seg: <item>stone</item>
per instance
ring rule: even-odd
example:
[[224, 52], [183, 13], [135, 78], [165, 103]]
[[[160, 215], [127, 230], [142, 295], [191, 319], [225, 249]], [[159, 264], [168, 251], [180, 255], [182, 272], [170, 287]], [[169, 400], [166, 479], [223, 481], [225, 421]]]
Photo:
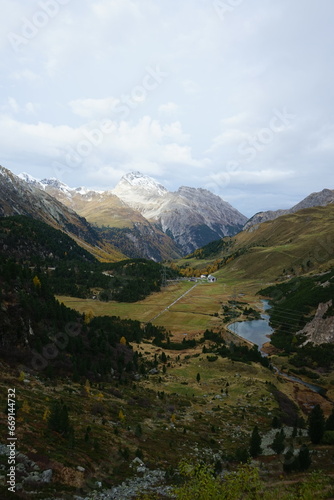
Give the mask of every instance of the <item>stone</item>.
[[43, 471], [41, 474], [41, 480], [45, 483], [49, 483], [51, 481], [53, 473], [52, 469], [50, 469]]

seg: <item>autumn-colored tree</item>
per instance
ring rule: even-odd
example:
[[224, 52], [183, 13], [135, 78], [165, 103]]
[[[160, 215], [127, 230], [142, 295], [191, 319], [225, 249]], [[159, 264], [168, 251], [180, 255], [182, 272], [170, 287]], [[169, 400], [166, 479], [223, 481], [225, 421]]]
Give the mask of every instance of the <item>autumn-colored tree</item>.
[[35, 275], [33, 279], [33, 283], [35, 287], [36, 288], [40, 288], [41, 286], [41, 282], [37, 275]]
[[90, 395], [90, 392], [91, 388], [90, 383], [88, 379], [87, 378], [85, 384], [84, 388], [87, 395]]
[[124, 414], [122, 408], [119, 412], [119, 413], [118, 417], [121, 423], [124, 423], [126, 418]]
[[21, 412], [28, 414], [30, 413], [30, 406], [28, 402], [26, 401], [28, 400], [24, 400], [21, 410]]
[[123, 336], [121, 337], [119, 342], [121, 343], [119, 344], [126, 345], [127, 343], [127, 341], [125, 337]]
[[90, 310], [84, 313], [84, 322], [85, 324], [89, 324], [92, 320], [94, 318], [94, 314], [92, 310]]
[[48, 420], [50, 416], [51, 412], [49, 408], [46, 408], [43, 414], [43, 420], [48, 421]]

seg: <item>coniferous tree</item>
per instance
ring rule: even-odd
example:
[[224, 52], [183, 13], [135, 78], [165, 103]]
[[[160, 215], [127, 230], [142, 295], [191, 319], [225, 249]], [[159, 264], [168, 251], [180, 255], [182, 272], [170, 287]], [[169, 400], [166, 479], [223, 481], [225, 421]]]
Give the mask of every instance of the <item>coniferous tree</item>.
[[55, 400], [52, 404], [50, 412], [48, 419], [48, 428], [66, 437], [68, 436], [71, 430], [67, 407], [62, 400]]
[[302, 445], [300, 449], [298, 457], [299, 465], [300, 470], [305, 470], [309, 468], [312, 462], [309, 450], [307, 446], [306, 445]]
[[308, 433], [311, 440], [313, 444], [318, 444], [321, 442], [325, 429], [325, 420], [323, 411], [318, 403], [312, 410], [310, 414], [309, 419]]
[[258, 428], [259, 427], [255, 426], [252, 432], [250, 443], [250, 445], [249, 452], [252, 457], [255, 458], [262, 452], [261, 445], [261, 439]]
[[332, 412], [327, 419], [325, 425], [325, 430], [328, 431], [334, 431], [334, 408], [333, 406]]
[[273, 443], [270, 445], [276, 454], [280, 454], [284, 451], [285, 447], [285, 434], [282, 428], [280, 431], [276, 433]]
[[294, 455], [294, 451], [292, 447], [290, 447], [284, 456], [283, 468], [284, 472], [288, 473], [293, 471], [295, 467], [296, 459]]

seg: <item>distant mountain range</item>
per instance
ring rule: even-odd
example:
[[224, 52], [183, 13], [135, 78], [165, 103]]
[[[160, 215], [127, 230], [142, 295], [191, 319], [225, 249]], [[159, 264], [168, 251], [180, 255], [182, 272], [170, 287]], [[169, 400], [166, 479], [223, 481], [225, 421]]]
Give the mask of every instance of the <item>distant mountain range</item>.
[[316, 192], [311, 194], [290, 209], [271, 211], [258, 212], [252, 217], [248, 221], [245, 225], [243, 229], [248, 229], [254, 226], [266, 221], [273, 220], [283, 215], [291, 214], [296, 212], [305, 208], [309, 208], [317, 206], [326, 206], [334, 202], [334, 190], [324, 189], [320, 192]]
[[105, 240], [118, 247], [122, 252], [131, 257], [142, 256], [156, 260], [176, 258], [189, 253], [197, 248], [217, 239], [238, 233], [248, 219], [226, 202], [209, 191], [200, 188], [182, 187], [175, 193], [170, 192], [163, 186], [150, 177], [136, 171], [123, 176], [113, 191], [96, 191], [85, 188], [71, 188], [56, 179], [45, 179], [38, 181], [27, 174], [20, 174], [20, 178], [30, 185], [42, 190], [87, 219]]
[[334, 190], [326, 189], [318, 193], [313, 193], [290, 209], [257, 213], [249, 220], [221, 198], [202, 188], [181, 187], [175, 192], [170, 192], [154, 179], [139, 172], [132, 172], [125, 175], [112, 191], [98, 191], [82, 187], [72, 188], [56, 179], [37, 180], [28, 174], [15, 175], [7, 169], [0, 167], [0, 216], [27, 215], [44, 222], [67, 233], [89, 251], [102, 260], [117, 260], [128, 257], [143, 257], [157, 261], [175, 259], [182, 257], [226, 236], [234, 236], [239, 233], [253, 232], [262, 222], [271, 221], [283, 215], [292, 214], [305, 208], [328, 205], [334, 202]]

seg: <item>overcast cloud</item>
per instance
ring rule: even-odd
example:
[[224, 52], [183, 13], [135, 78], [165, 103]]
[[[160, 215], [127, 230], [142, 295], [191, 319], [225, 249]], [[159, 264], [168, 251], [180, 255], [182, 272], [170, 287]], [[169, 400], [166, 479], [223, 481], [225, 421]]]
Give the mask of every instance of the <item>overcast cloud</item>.
[[0, 132], [1, 164], [17, 173], [24, 171], [38, 178], [56, 177], [71, 186], [84, 186], [106, 189], [114, 187], [123, 174], [135, 169], [152, 176], [172, 191], [183, 185], [210, 189], [249, 217], [259, 210], [288, 208], [312, 192], [333, 187], [334, 119], [334, 32], [333, 28], [334, 4], [332, 0], [27, 0], [2, 0], [0, 26]]

